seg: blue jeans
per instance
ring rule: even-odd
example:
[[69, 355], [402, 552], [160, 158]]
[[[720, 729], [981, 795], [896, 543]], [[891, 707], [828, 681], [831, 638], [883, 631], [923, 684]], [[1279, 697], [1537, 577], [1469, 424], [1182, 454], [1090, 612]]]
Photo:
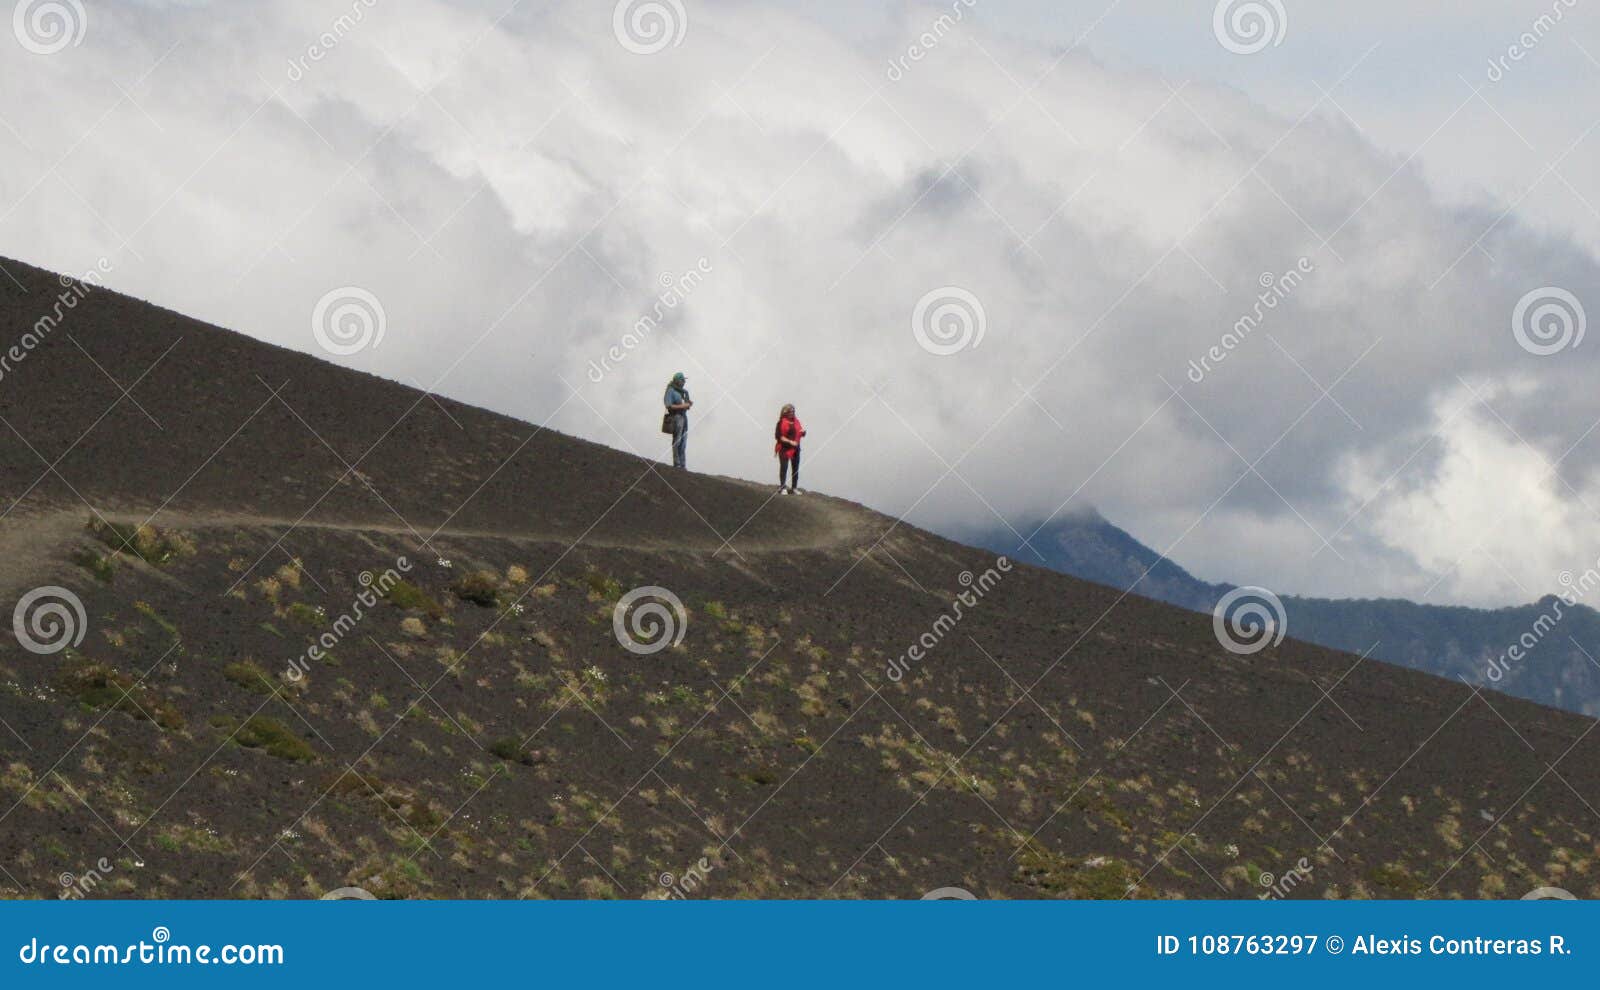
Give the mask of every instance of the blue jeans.
[[687, 417], [684, 413], [674, 414], [673, 421], [672, 448], [673, 466], [677, 468], [686, 468], [686, 444], [688, 428]]

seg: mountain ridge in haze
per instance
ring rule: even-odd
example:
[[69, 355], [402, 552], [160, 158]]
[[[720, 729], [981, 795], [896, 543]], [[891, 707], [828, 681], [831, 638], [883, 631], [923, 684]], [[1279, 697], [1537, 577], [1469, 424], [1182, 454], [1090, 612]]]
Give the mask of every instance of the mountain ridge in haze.
[[[1534, 603], [1496, 609], [1424, 604], [1401, 599], [1332, 599], [1281, 595], [1289, 636], [1486, 687], [1584, 715], [1600, 715], [1600, 610], [1547, 595]], [[965, 541], [1070, 575], [1199, 612], [1210, 613], [1236, 585], [1203, 581], [1106, 519], [1097, 509], [1085, 509], [1049, 522], [1024, 543], [1007, 527], [966, 534]]]

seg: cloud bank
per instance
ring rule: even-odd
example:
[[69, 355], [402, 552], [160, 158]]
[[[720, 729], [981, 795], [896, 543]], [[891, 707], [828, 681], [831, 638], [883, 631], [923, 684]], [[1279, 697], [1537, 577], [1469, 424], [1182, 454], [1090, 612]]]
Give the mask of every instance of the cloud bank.
[[[664, 458], [658, 402], [668, 376], [684, 370], [697, 400], [689, 453], [696, 469], [766, 480], [777, 407], [793, 401], [810, 428], [806, 483], [942, 530], [1007, 525], [1026, 535], [1050, 515], [1090, 504], [1204, 577], [1267, 585], [1285, 593], [1412, 597], [1486, 605], [1531, 599], [1600, 553], [1594, 344], [1574, 343], [1600, 280], [1585, 250], [1520, 223], [1514, 210], [1443, 201], [1415, 162], [1379, 150], [1326, 101], [1288, 116], [1231, 89], [1097, 61], [1093, 44], [1049, 45], [986, 29], [981, 4], [908, 5], [889, 27], [854, 37], [758, 3], [509, 4], [283, 0], [246, 5], [93, 5], [80, 43], [46, 56], [8, 47], [0, 63], [8, 104], [0, 130], [0, 228], [7, 255], [74, 272], [112, 258], [111, 286], [235, 329], [605, 443]], [[370, 295], [381, 311], [382, 341], [330, 354], [312, 323], [347, 288]], [[1218, 45], [1202, 18], [1192, 45]]]

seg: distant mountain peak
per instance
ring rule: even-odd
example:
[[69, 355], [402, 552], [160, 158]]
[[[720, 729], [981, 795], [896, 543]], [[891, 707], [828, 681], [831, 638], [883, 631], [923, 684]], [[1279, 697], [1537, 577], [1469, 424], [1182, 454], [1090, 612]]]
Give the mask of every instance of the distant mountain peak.
[[[1570, 607], [1558, 595], [1546, 594], [1534, 603], [1491, 610], [1423, 604], [1400, 599], [1337, 600], [1284, 596], [1288, 636], [1437, 674], [1495, 688], [1528, 699], [1590, 715], [1600, 715], [1600, 671], [1585, 654], [1600, 656], [1600, 613], [1586, 606]], [[1206, 614], [1235, 586], [1203, 581], [1110, 521], [1097, 508], [1082, 505], [1037, 525], [1019, 527], [1027, 545], [1006, 527], [964, 533], [957, 538], [1028, 563]], [[1501, 657], [1514, 645], [1527, 654], [1521, 662], [1507, 663]], [[1552, 630], [1549, 622], [1559, 612], [1559, 626]], [[1534, 647], [1524, 646], [1526, 636], [1534, 636]]]

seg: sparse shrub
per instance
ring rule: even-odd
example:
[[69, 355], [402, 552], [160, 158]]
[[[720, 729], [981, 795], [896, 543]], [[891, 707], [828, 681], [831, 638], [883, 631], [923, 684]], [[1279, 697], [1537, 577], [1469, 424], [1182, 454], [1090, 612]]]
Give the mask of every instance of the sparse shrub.
[[385, 781], [373, 775], [351, 770], [338, 778], [329, 789], [331, 793], [344, 798], [358, 798], [380, 802], [414, 830], [426, 835], [436, 830], [446, 821], [445, 814], [428, 800], [405, 787]]
[[156, 566], [164, 565], [176, 557], [192, 555], [195, 551], [193, 544], [182, 534], [172, 531], [161, 531], [147, 524], [135, 525], [113, 523], [97, 516], [90, 519], [88, 526], [90, 533], [118, 553], [128, 553]]
[[274, 577], [267, 577], [257, 582], [257, 588], [267, 600], [276, 603], [282, 587], [281, 581]]
[[1017, 857], [1016, 879], [1021, 883], [1049, 892], [1077, 899], [1114, 900], [1126, 897], [1139, 876], [1127, 863], [1107, 857], [1095, 857], [1081, 861], [1050, 852], [1031, 842]]
[[506, 571], [506, 581], [511, 584], [520, 586], [528, 583], [530, 576], [527, 570], [519, 565], [510, 565]]
[[442, 607], [425, 591], [409, 581], [400, 580], [391, 587], [385, 596], [386, 600], [397, 607], [406, 610], [420, 610], [435, 618], [443, 614]]
[[57, 681], [63, 693], [93, 709], [119, 711], [138, 719], [151, 721], [165, 729], [176, 730], [183, 726], [183, 718], [173, 706], [148, 689], [138, 684], [130, 677], [104, 664], [86, 664], [64, 670]]
[[1415, 896], [1425, 891], [1428, 886], [1426, 881], [1414, 875], [1401, 863], [1388, 863], [1374, 869], [1369, 874], [1370, 879], [1379, 885], [1409, 896]]
[[585, 582], [591, 597], [601, 600], [613, 600], [620, 599], [623, 589], [619, 581], [592, 569], [585, 575]]
[[294, 603], [285, 610], [287, 617], [298, 624], [310, 627], [319, 627], [324, 624], [326, 616], [324, 609], [303, 603]]
[[498, 606], [500, 597], [498, 576], [494, 571], [481, 570], [463, 576], [452, 587], [452, 592], [462, 600], [481, 607], [493, 608]]
[[176, 625], [162, 616], [148, 603], [141, 600], [134, 603], [135, 610], [153, 622], [166, 632], [175, 640], [182, 639]]
[[274, 757], [295, 762], [313, 762], [316, 758], [316, 752], [307, 742], [277, 720], [263, 716], [258, 715], [248, 718], [233, 737], [238, 744], [246, 748], [259, 749]]
[[407, 617], [401, 622], [400, 626], [402, 633], [413, 638], [422, 638], [426, 636], [427, 632], [426, 628], [422, 621], [416, 617]]
[[272, 682], [264, 670], [251, 661], [240, 661], [226, 665], [223, 671], [224, 677], [231, 682], [255, 693], [262, 694], [275, 694], [276, 690]]
[[95, 578], [104, 583], [110, 584], [113, 579], [113, 569], [109, 558], [86, 548], [81, 548], [74, 551], [71, 556], [73, 562], [91, 573]]
[[540, 754], [526, 750], [519, 739], [509, 736], [496, 739], [487, 747], [490, 753], [503, 760], [529, 766], [536, 765], [540, 760]]

